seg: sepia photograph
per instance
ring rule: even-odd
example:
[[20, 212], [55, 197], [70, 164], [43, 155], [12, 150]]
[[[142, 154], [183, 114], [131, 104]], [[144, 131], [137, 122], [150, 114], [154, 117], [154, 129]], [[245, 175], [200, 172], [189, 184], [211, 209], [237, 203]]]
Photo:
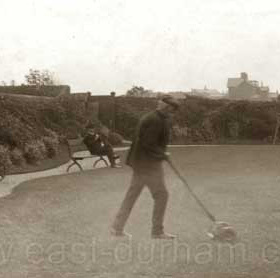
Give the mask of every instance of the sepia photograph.
[[280, 3], [275, 0], [197, 0], [79, 0], [0, 0], [0, 278], [280, 278], [280, 72], [277, 65], [280, 60]]

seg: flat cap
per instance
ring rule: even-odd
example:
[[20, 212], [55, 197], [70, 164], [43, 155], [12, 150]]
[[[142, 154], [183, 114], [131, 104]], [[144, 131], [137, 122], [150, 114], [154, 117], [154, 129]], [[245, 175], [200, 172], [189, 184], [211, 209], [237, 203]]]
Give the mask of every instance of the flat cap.
[[161, 101], [163, 101], [163, 102], [172, 106], [177, 109], [178, 109], [180, 105], [178, 100], [172, 96], [170, 95], [164, 95], [163, 97], [162, 95]]

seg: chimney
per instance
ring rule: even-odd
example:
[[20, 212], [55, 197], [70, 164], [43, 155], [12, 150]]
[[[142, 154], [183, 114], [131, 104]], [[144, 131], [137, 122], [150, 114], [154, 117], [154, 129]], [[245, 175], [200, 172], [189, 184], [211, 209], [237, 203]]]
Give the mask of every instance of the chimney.
[[241, 74], [241, 78], [245, 81], [248, 81], [248, 76], [246, 72], [242, 72]]

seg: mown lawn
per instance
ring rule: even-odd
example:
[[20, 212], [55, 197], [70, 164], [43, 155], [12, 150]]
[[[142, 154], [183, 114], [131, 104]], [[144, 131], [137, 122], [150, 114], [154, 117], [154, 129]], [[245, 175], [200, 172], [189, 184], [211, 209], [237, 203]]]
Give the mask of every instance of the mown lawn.
[[133, 211], [126, 228], [133, 236], [132, 240], [117, 240], [109, 236], [109, 226], [123, 198], [130, 181], [131, 170], [127, 167], [120, 169], [100, 169], [34, 180], [22, 184], [16, 188], [12, 194], [0, 200], [0, 255], [0, 277], [163, 277], [279, 277], [280, 267], [280, 242], [279, 238], [280, 224], [280, 186], [279, 163], [280, 151], [277, 146], [202, 146], [170, 149], [174, 162], [187, 179], [192, 188], [216, 217], [233, 225], [238, 233], [238, 241], [232, 245], [210, 240], [205, 233], [211, 224], [170, 168], [165, 164], [165, 173], [170, 195], [165, 221], [166, 231], [177, 234], [179, 239], [172, 241], [150, 240], [151, 216], [153, 203], [148, 190], [144, 190]]

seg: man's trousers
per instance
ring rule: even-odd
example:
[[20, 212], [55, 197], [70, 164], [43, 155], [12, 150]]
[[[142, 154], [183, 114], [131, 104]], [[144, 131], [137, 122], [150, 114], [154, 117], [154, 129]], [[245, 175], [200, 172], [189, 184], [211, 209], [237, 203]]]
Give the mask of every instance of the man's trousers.
[[162, 166], [161, 164], [156, 167], [153, 167], [137, 170], [134, 169], [132, 177], [130, 186], [123, 201], [113, 224], [113, 228], [117, 231], [123, 231], [124, 227], [133, 207], [144, 187], [144, 185], [148, 187], [154, 200], [153, 214], [152, 219], [152, 234], [156, 235], [160, 234], [164, 232], [164, 228], [163, 224], [165, 212], [167, 204], [168, 196], [168, 192], [165, 185], [164, 179], [164, 175]]

